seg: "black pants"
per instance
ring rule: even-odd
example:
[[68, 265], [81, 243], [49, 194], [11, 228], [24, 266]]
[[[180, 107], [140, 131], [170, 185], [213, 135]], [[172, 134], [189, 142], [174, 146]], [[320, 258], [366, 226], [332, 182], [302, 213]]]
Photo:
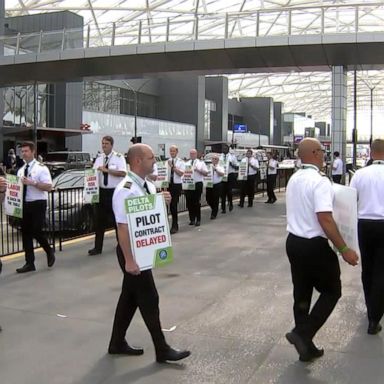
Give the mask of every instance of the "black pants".
[[106, 189], [100, 188], [99, 204], [95, 204], [95, 245], [95, 249], [101, 252], [103, 248], [103, 243], [105, 230], [114, 226], [116, 234], [116, 240], [117, 238], [117, 229], [114, 216], [112, 205], [112, 200], [114, 189]]
[[383, 237], [384, 231], [384, 221], [378, 220], [358, 220], [358, 235], [361, 254], [362, 270], [362, 282], [364, 291], [368, 317], [369, 320], [379, 322], [384, 314], [384, 241]]
[[272, 175], [267, 175], [267, 189], [268, 201], [276, 201], [276, 196], [274, 192], [275, 187], [276, 183], [277, 174], [270, 174]]
[[332, 179], [334, 183], [336, 183], [341, 184], [342, 175], [332, 175]]
[[178, 228], [178, 206], [179, 198], [181, 194], [182, 190], [182, 184], [177, 184], [171, 183], [169, 187], [169, 191], [171, 195], [170, 212], [171, 212], [172, 220], [172, 228]]
[[212, 188], [206, 188], [206, 200], [208, 204], [211, 208], [211, 216], [216, 217], [218, 213], [219, 203], [222, 187], [222, 183], [216, 183], [218, 184], [214, 184]]
[[124, 274], [121, 293], [118, 302], [115, 314], [110, 344], [117, 347], [121, 346], [125, 339], [126, 333], [137, 308], [139, 308], [144, 321], [150, 333], [157, 353], [165, 350], [168, 346], [166, 343], [164, 335], [162, 331], [159, 316], [159, 298], [151, 270], [142, 271], [139, 275], [131, 275], [125, 271], [125, 259], [119, 244], [116, 249], [119, 264]]
[[244, 205], [244, 201], [246, 196], [248, 197], [248, 206], [253, 206], [253, 203], [255, 191], [255, 186], [256, 174], [254, 175], [248, 175], [246, 180], [241, 181], [240, 200], [240, 205], [242, 206]]
[[[286, 243], [286, 250], [291, 266], [291, 270], [293, 286], [294, 304], [293, 308], [295, 321], [295, 326], [294, 331], [306, 340], [311, 340], [329, 317], [341, 295], [340, 267], [337, 256], [330, 247], [327, 239], [320, 237], [309, 239], [299, 237], [289, 234]], [[314, 287], [320, 294], [318, 299], [310, 311], [313, 291]]]
[[225, 211], [226, 205], [226, 200], [228, 200], [228, 205], [231, 206], [233, 205], [233, 196], [232, 191], [235, 185], [237, 177], [237, 173], [228, 173], [228, 178], [226, 182], [222, 182], [222, 186], [221, 205], [221, 209]]
[[189, 217], [191, 222], [200, 221], [201, 219], [201, 198], [203, 186], [203, 182], [196, 182], [195, 186], [195, 190], [185, 190], [187, 208], [189, 213]]
[[25, 252], [25, 259], [27, 264], [33, 264], [35, 260], [33, 241], [33, 239], [36, 239], [47, 254], [53, 251], [49, 244], [47, 239], [44, 235], [42, 230], [45, 223], [45, 220], [47, 204], [46, 200], [38, 200], [36, 201], [23, 203], [23, 216], [21, 226], [23, 247]]

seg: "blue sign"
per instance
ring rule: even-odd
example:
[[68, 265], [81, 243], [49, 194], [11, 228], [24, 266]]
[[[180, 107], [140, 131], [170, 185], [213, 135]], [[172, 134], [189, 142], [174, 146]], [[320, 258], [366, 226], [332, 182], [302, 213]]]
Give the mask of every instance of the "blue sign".
[[233, 129], [233, 133], [246, 133], [248, 132], [247, 125], [245, 124], [234, 124]]

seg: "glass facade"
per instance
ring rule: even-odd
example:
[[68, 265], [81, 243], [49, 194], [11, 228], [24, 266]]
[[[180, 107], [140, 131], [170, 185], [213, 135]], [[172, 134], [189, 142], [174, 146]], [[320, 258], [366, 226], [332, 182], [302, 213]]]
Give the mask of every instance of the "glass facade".
[[211, 131], [212, 117], [212, 113], [216, 112], [216, 103], [213, 101], [206, 99], [205, 102], [204, 126], [204, 139], [208, 141], [211, 137]]
[[84, 82], [83, 105], [84, 110], [91, 111], [118, 114], [130, 115], [134, 116], [136, 104], [137, 101], [137, 116], [153, 118], [158, 118], [159, 101], [157, 96], [136, 92], [136, 94], [131, 90], [121, 88], [106, 84], [95, 82]]
[[[34, 85], [28, 85], [26, 86], [9, 87], [4, 89], [4, 100], [3, 123], [4, 127], [32, 127], [34, 122]], [[53, 86], [46, 84], [37, 84], [37, 126], [42, 127], [53, 127], [53, 107], [51, 107], [53, 95]]]

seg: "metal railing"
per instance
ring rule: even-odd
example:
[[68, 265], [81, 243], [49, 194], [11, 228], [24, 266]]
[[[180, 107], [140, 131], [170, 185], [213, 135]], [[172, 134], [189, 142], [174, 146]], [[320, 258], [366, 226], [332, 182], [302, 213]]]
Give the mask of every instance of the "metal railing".
[[4, 44], [4, 55], [16, 55], [28, 53], [41, 53], [87, 47], [104, 47], [124, 45], [164, 42], [207, 40], [251, 37], [292, 36], [376, 32], [383, 32], [384, 3], [364, 3], [351, 5], [345, 4], [326, 5], [319, 7], [300, 7], [269, 9], [247, 12], [212, 14], [197, 14], [193, 17], [189, 16], [181, 16], [177, 18], [157, 18], [124, 22], [111, 22], [91, 27], [89, 24], [86, 28], [64, 29], [56, 31], [41, 31], [37, 33], [20, 34], [0, 37], [0, 45]]
[[[49, 195], [46, 214], [46, 223], [43, 229], [48, 238], [50, 245], [62, 251], [64, 241], [94, 233], [95, 226], [94, 217], [94, 207], [90, 204], [84, 204], [83, 199], [83, 188], [58, 189], [50, 192]], [[0, 204], [0, 237], [1, 241], [0, 248], [0, 257], [23, 251], [22, 237], [21, 232], [21, 220], [13, 217], [6, 216], [2, 204]], [[276, 182], [276, 189], [279, 191], [285, 187], [293, 170], [280, 170]], [[256, 193], [260, 193], [264, 194], [266, 190], [266, 180], [260, 180], [258, 176], [256, 183]], [[184, 192], [180, 197], [178, 207], [178, 211], [183, 212], [187, 210]], [[237, 182], [234, 193], [235, 197], [239, 195], [240, 184]], [[202, 206], [207, 206], [204, 193], [201, 200]], [[39, 248], [39, 244], [35, 243], [35, 248]]]

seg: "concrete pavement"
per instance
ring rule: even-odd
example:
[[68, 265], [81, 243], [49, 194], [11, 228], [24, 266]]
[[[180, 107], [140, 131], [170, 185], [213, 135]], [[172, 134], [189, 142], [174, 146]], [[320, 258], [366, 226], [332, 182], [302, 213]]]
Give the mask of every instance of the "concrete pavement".
[[285, 254], [285, 217], [284, 194], [280, 193], [276, 205], [263, 204], [266, 198], [258, 197], [253, 208], [240, 208], [235, 205], [235, 210], [210, 222], [208, 209], [204, 210], [201, 228], [190, 227], [186, 216], [181, 216], [181, 231], [173, 237], [176, 259], [174, 264], [155, 271], [155, 277], [160, 296], [161, 316], [167, 339], [172, 346], [191, 349], [191, 357], [178, 364], [155, 364], [152, 342], [139, 313], [135, 317], [128, 334], [129, 343], [146, 348], [142, 357], [116, 357], [106, 354], [114, 312], [120, 290], [121, 278], [114, 251], [114, 235], [107, 236], [103, 255], [89, 257], [86, 252], [94, 244], [91, 239], [64, 246], [64, 252], [57, 253], [57, 263], [51, 271], [47, 269], [45, 255], [37, 254], [37, 272], [21, 275], [15, 274], [15, 268], [23, 264], [23, 259], [5, 261], [0, 282], [0, 323], [4, 329], [0, 336], [0, 384], [109, 384], [132, 383], [148, 384], [177, 383], [237, 383], [323, 384], [328, 383], [382, 383], [384, 379], [383, 348], [382, 335], [370, 336], [366, 334], [365, 310], [360, 279], [360, 267], [353, 268], [342, 262], [343, 296], [331, 317], [316, 338], [316, 344], [325, 348], [325, 356], [312, 363], [300, 363], [295, 350], [285, 339], [284, 335], [293, 326], [292, 303], [292, 288], [288, 261]]

